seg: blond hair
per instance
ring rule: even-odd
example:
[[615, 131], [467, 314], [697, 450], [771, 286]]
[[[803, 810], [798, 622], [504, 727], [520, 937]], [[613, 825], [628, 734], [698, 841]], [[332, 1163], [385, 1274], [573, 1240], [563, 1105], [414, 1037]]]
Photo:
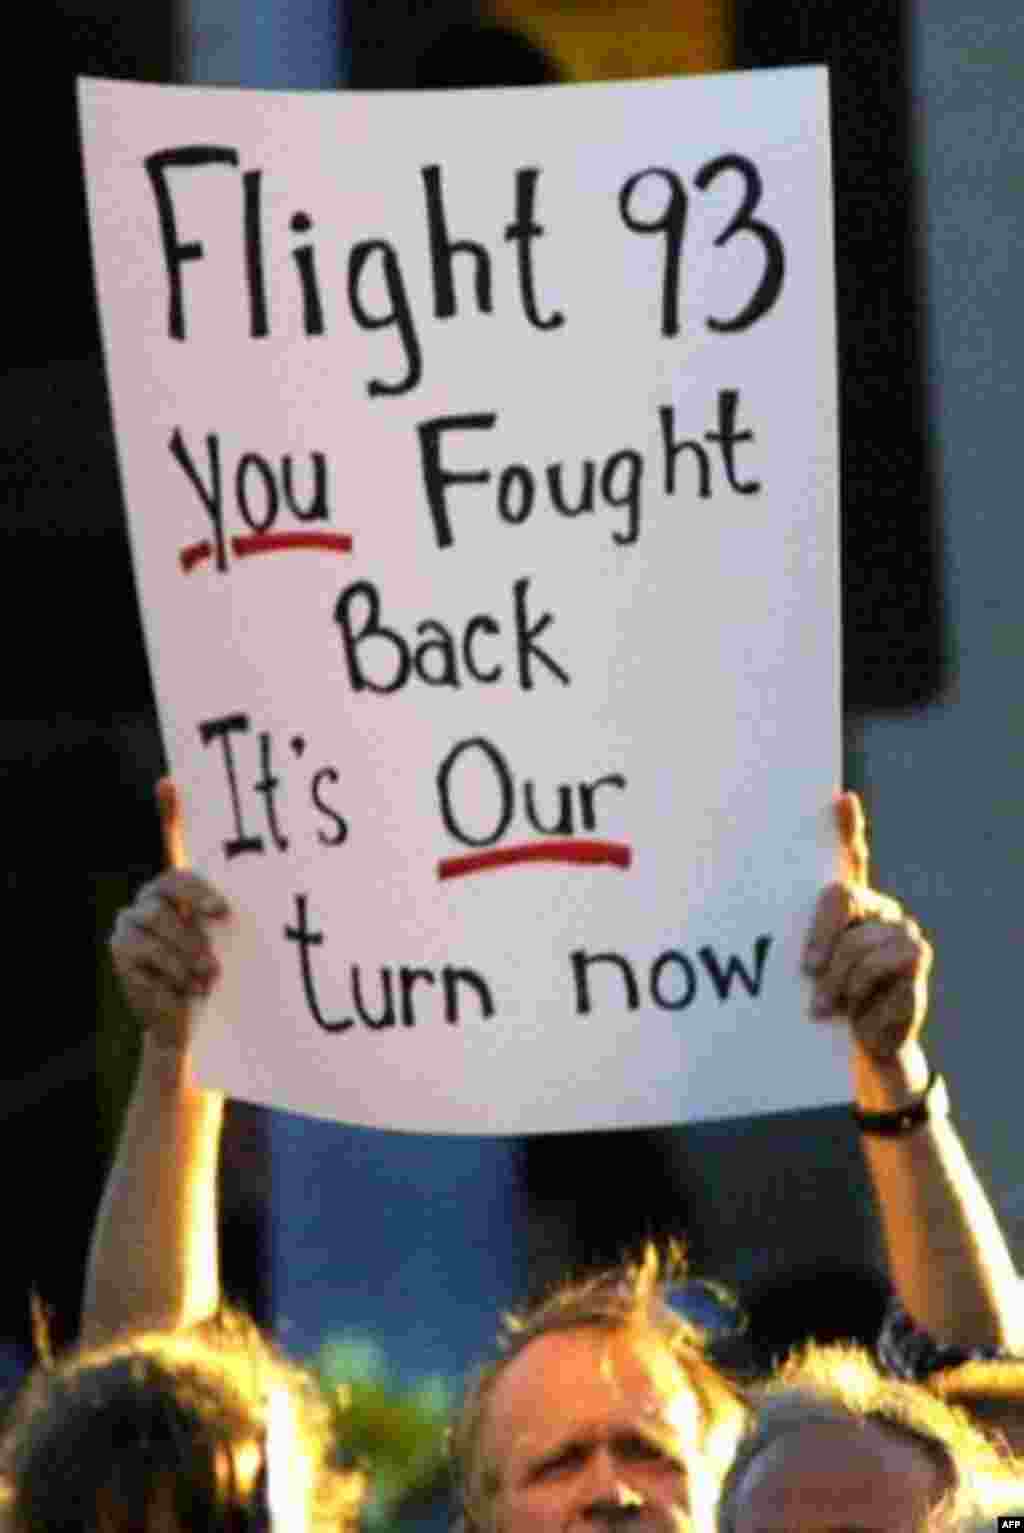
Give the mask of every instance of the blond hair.
[[1010, 1453], [1024, 1452], [1024, 1360], [1002, 1359], [972, 1359], [930, 1374], [926, 1381], [927, 1388], [951, 1405], [957, 1406], [966, 1411], [977, 1426], [995, 1439]]
[[212, 1529], [228, 1525], [233, 1509], [244, 1508], [249, 1491], [237, 1483], [232, 1450], [244, 1444], [258, 1444], [264, 1461], [271, 1398], [283, 1391], [288, 1397], [298, 1450], [309, 1465], [306, 1526], [313, 1533], [338, 1533], [355, 1528], [365, 1486], [362, 1475], [339, 1466], [331, 1407], [308, 1372], [285, 1359], [247, 1316], [227, 1308], [214, 1319], [188, 1331], [140, 1333], [100, 1347], [79, 1350], [34, 1370], [10, 1407], [0, 1444], [0, 1471], [7, 1488], [7, 1522], [14, 1533], [47, 1533], [80, 1517], [83, 1527], [134, 1528], [144, 1526], [157, 1507], [173, 1504], [178, 1522], [187, 1527], [197, 1506]]

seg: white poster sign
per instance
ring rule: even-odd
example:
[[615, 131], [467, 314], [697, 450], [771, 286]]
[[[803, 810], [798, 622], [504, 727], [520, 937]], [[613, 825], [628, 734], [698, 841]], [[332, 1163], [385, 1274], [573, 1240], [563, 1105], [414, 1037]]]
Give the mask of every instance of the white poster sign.
[[192, 859], [233, 903], [222, 980], [198, 1039], [201, 1076], [241, 1097], [353, 1123], [440, 1132], [509, 1133], [662, 1123], [816, 1104], [845, 1096], [841, 1049], [830, 1032], [809, 1026], [798, 954], [813, 900], [834, 866], [829, 800], [839, 778], [836, 379], [827, 86], [821, 69], [622, 84], [429, 94], [283, 94], [82, 82], [81, 107], [96, 267], [122, 476], [149, 653], [170, 767], [185, 797]]

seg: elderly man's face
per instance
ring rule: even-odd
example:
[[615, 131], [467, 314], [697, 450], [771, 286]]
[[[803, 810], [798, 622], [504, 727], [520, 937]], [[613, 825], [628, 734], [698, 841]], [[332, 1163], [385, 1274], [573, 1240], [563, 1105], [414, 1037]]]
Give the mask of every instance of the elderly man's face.
[[807, 1425], [781, 1436], [754, 1460], [743, 1475], [736, 1495], [735, 1533], [917, 1533], [945, 1488], [939, 1469], [921, 1444], [871, 1423]]
[[505, 1368], [490, 1397], [481, 1448], [498, 1481], [491, 1521], [495, 1533], [571, 1533], [629, 1526], [636, 1533], [675, 1533], [705, 1524], [710, 1512], [710, 1474], [699, 1455], [700, 1423], [697, 1402], [681, 1367], [660, 1342], [628, 1332], [583, 1328], [538, 1336]]

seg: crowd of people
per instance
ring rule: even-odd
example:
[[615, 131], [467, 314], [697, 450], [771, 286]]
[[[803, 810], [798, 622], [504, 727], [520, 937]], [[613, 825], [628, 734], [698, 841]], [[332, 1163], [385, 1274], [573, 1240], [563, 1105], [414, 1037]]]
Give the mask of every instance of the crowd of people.
[[[1010, 1249], [949, 1116], [949, 1093], [922, 1048], [932, 951], [915, 922], [870, 883], [864, 819], [856, 796], [835, 800], [842, 875], [820, 895], [803, 958], [813, 991], [810, 1021], [849, 1029], [853, 1109], [882, 1218], [895, 1301], [877, 1348], [809, 1342], [764, 1377], [740, 1377], [717, 1362], [702, 1333], [672, 1302], [682, 1257], [648, 1247], [617, 1268], [563, 1285], [503, 1323], [494, 1356], [468, 1382], [450, 1431], [453, 1524], [466, 1533], [550, 1533], [628, 1527], [639, 1533], [960, 1533], [1024, 1511], [1024, 1360], [1024, 1304]], [[356, 1528], [373, 1466], [347, 1462], [319, 1386], [245, 1316], [225, 1305], [220, 1291], [216, 1191], [223, 1098], [194, 1084], [189, 1054], [199, 1000], [216, 988], [219, 971], [210, 932], [232, 915], [222, 896], [187, 865], [176, 791], [168, 781], [158, 791], [169, 865], [119, 916], [111, 940], [113, 963], [143, 1034], [139, 1072], [93, 1233], [79, 1345], [65, 1357], [43, 1357], [0, 1421], [0, 1530], [6, 1533], [331, 1533]]]

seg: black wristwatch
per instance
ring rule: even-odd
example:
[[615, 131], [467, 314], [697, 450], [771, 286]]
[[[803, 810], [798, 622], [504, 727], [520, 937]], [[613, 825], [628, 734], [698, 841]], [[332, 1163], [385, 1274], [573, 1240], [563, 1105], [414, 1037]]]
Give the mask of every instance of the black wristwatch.
[[852, 1103], [851, 1113], [860, 1133], [889, 1138], [901, 1137], [911, 1133], [923, 1124], [937, 1117], [947, 1116], [949, 1109], [948, 1093], [943, 1077], [932, 1068], [928, 1082], [923, 1091], [901, 1108], [882, 1111], [867, 1111]]

